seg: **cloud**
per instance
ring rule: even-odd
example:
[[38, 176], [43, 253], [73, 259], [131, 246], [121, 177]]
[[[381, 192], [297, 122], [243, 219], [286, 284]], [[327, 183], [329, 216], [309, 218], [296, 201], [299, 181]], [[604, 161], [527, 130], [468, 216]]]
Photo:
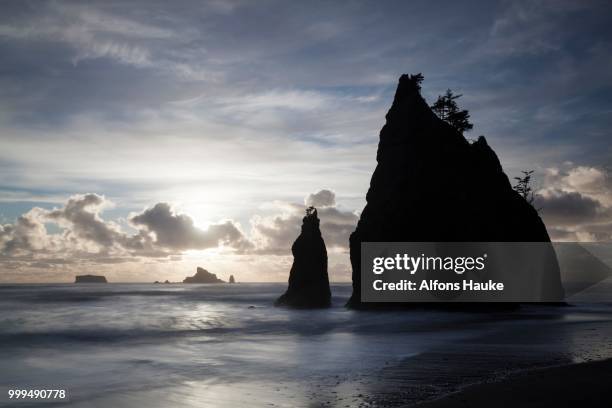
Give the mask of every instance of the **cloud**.
[[46, 238], [46, 231], [43, 223], [40, 222], [36, 211], [31, 211], [26, 214], [19, 216], [14, 224], [9, 224], [0, 226], [0, 253], [18, 256], [26, 252], [40, 250], [46, 247], [48, 242]]
[[557, 29], [567, 14], [582, 8], [578, 2], [546, 0], [542, 1], [518, 1], [510, 2], [497, 17], [492, 24], [488, 46], [491, 52], [502, 54], [540, 54], [559, 50], [562, 46], [562, 34]]
[[570, 192], [554, 189], [552, 190], [546, 190], [537, 195], [535, 205], [542, 208], [545, 220], [549, 223], [556, 226], [565, 225], [575, 225], [596, 220], [600, 214], [604, 213], [604, 209], [600, 202], [578, 192]]
[[118, 228], [115, 224], [105, 222], [100, 216], [100, 212], [106, 207], [112, 205], [104, 197], [96, 194], [86, 194], [71, 197], [67, 202], [63, 208], [56, 209], [44, 213], [44, 217], [48, 221], [54, 222], [64, 229], [64, 235], [67, 240], [74, 242], [90, 242], [102, 248], [107, 248], [112, 247], [117, 239], [121, 234]]
[[585, 166], [579, 166], [569, 170], [566, 175], [561, 178], [561, 182], [566, 183], [568, 188], [571, 188], [591, 194], [598, 194], [602, 192], [602, 189], [606, 188], [606, 175], [604, 171], [597, 168]]
[[99, 9], [82, 5], [73, 5], [69, 6], [64, 3], [52, 2], [43, 4], [39, 14], [31, 13], [32, 19], [27, 25], [17, 22], [0, 25], [0, 36], [21, 40], [48, 41], [57, 41], [71, 46], [76, 52], [71, 61], [76, 64], [80, 61], [88, 59], [105, 58], [110, 58], [122, 63], [137, 66], [147, 66], [151, 64], [149, 50], [143, 45], [143, 40], [166, 39], [172, 37], [173, 33], [169, 30], [142, 23], [115, 15], [106, 13]]
[[353, 212], [336, 207], [335, 193], [330, 190], [321, 190], [315, 193], [310, 194], [305, 198], [306, 205], [295, 203], [277, 203], [277, 208], [281, 210], [280, 214], [266, 217], [256, 216], [251, 220], [252, 228], [251, 236], [257, 252], [281, 255], [288, 254], [292, 243], [299, 235], [306, 206], [312, 205], [317, 207], [321, 231], [328, 250], [346, 252], [348, 249], [349, 235], [355, 229], [359, 216]]
[[[169, 203], [161, 202], [131, 215], [125, 220], [107, 220], [101, 215], [115, 204], [100, 194], [88, 193], [71, 196], [60, 206], [50, 209], [35, 207], [20, 216], [12, 223], [0, 226], [0, 263], [4, 269], [32, 274], [34, 270], [77, 271], [79, 267], [107, 270], [107, 266], [121, 264], [133, 271], [139, 269], [134, 265], [158, 265], [168, 262], [185, 262], [190, 250], [220, 249], [224, 255], [215, 258], [217, 264], [227, 268], [227, 262], [251, 262], [263, 255], [275, 255], [271, 258], [262, 258], [270, 271], [275, 270], [275, 277], [286, 268], [292, 243], [299, 235], [306, 205], [292, 202], [276, 202], [273, 208], [276, 214], [268, 215], [255, 215], [250, 219], [251, 227], [249, 235], [243, 232], [240, 225], [230, 220], [223, 220], [200, 229], [189, 215], [177, 212]], [[317, 204], [321, 230], [333, 263], [333, 270], [346, 277], [348, 239], [358, 220], [357, 214], [337, 206], [335, 191], [324, 189], [308, 195], [304, 200], [308, 205]]]
[[306, 206], [323, 207], [332, 207], [336, 205], [335, 198], [335, 193], [329, 190], [324, 189], [316, 193], [309, 194], [305, 200]]
[[606, 241], [612, 239], [612, 188], [611, 180], [605, 169], [591, 166], [577, 166], [569, 162], [559, 167], [553, 167], [546, 169], [542, 188], [537, 191], [535, 205], [541, 209], [541, 213], [553, 240], [568, 241]]
[[147, 66], [151, 64], [149, 50], [123, 43], [119, 43], [110, 41], [99, 42], [95, 41], [91, 41], [87, 44], [83, 44], [79, 53], [73, 60], [76, 65], [81, 61], [89, 59], [101, 58], [106, 57], [111, 58], [123, 63], [139, 66]]
[[230, 106], [233, 111], [258, 112], [265, 109], [285, 109], [299, 111], [307, 111], [325, 108], [331, 106], [333, 98], [329, 95], [319, 92], [300, 90], [280, 90], [276, 90], [266, 91], [259, 94], [243, 95], [239, 97], [229, 97], [222, 100], [222, 103]]
[[566, 162], [562, 166], [547, 168], [545, 171], [542, 191], [553, 189], [569, 192], [577, 192], [599, 201], [605, 206], [612, 206], [612, 179], [605, 168], [592, 166], [577, 166], [570, 162]]
[[164, 10], [155, 10], [154, 5], [148, 4], [150, 10], [145, 14], [137, 12], [141, 6], [134, 2], [135, 9], [123, 8], [123, 12], [117, 12], [112, 6], [94, 2], [87, 4], [78, 4], [60, 1], [42, 1], [35, 9], [24, 6], [26, 13], [15, 13], [17, 17], [0, 23], [0, 36], [30, 46], [42, 43], [51, 48], [60, 48], [64, 46], [71, 50], [69, 60], [76, 67], [82, 62], [90, 62], [94, 60], [107, 60], [138, 69], [153, 68], [179, 78], [198, 81], [213, 80], [221, 71], [213, 72], [209, 69], [204, 69], [201, 61], [192, 61], [188, 53], [178, 53], [182, 45], [191, 43], [198, 37], [197, 28], [182, 24], [170, 13], [164, 18], [147, 18], [158, 12], [166, 14]]
[[137, 215], [133, 215], [130, 219], [131, 224], [137, 227], [142, 227], [155, 235], [155, 244], [162, 247], [176, 250], [203, 249], [216, 247], [222, 245], [243, 249], [249, 248], [250, 244], [238, 227], [231, 221], [225, 221], [221, 223], [211, 225], [205, 230], [195, 227], [192, 219], [187, 215], [174, 213], [168, 203], [159, 203]]
[[[15, 223], [0, 226], [0, 259], [5, 261], [48, 262], [58, 258], [74, 263], [83, 262], [114, 263], [149, 257], [169, 257], [187, 250], [200, 250], [222, 246], [231, 250], [247, 251], [251, 245], [237, 225], [229, 220], [214, 224], [205, 229], [197, 228], [189, 216], [175, 213], [167, 203], [160, 203], [138, 214], [133, 214], [130, 221], [136, 232], [132, 234], [123, 231], [116, 222], [104, 220], [101, 216], [102, 211], [113, 204], [103, 196], [89, 193], [70, 197], [62, 207], [49, 210], [36, 207], [16, 219]], [[56, 224], [59, 233], [49, 233], [45, 224]]]

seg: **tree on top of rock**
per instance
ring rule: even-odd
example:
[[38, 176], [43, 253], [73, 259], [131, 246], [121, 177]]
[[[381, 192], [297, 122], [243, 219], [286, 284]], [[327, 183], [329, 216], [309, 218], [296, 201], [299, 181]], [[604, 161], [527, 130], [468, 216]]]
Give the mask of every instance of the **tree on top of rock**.
[[524, 177], [513, 177], [518, 182], [512, 188], [519, 193], [529, 204], [534, 205], [534, 194], [531, 185], [531, 179], [534, 172], [532, 169], [528, 171], [522, 171]]
[[421, 72], [417, 74], [411, 75], [409, 76], [410, 80], [414, 82], [418, 90], [422, 89], [421, 88], [421, 83], [423, 82], [424, 78], [424, 77]]
[[309, 218], [317, 218], [317, 211], [315, 207], [314, 206], [310, 206], [305, 210], [306, 214], [306, 217]]
[[462, 96], [461, 94], [455, 96], [449, 88], [444, 95], [440, 95], [435, 103], [430, 107], [434, 112], [441, 119], [445, 121], [455, 128], [461, 133], [471, 130], [473, 128], [473, 124], [469, 120], [470, 116], [468, 110], [463, 109], [459, 109], [456, 100]]

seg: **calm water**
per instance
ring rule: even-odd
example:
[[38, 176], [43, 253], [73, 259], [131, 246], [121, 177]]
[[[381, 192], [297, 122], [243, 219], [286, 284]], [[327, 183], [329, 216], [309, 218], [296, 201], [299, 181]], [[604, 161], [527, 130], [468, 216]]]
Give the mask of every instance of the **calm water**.
[[[611, 357], [612, 322], [611, 285], [606, 282], [590, 293], [576, 299], [572, 307], [529, 307], [506, 313], [466, 313], [417, 310], [400, 312], [354, 312], [342, 307], [350, 294], [350, 285], [333, 285], [334, 305], [330, 310], [298, 311], [272, 307], [273, 300], [287, 287], [283, 284], [189, 285], [178, 284], [0, 285], [0, 351], [0, 386], [20, 388], [65, 388], [70, 396], [69, 406], [87, 407], [256, 406], [350, 406], [393, 405], [437, 396], [464, 385], [525, 368]], [[0, 398], [6, 406], [28, 406], [22, 402], [17, 405]]]

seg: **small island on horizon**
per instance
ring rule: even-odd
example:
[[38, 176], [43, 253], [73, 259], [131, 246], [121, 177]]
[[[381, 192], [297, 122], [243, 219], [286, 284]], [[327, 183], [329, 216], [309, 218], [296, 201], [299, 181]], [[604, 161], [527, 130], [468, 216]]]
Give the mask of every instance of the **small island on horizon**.
[[183, 281], [183, 283], [226, 283], [217, 277], [216, 274], [208, 272], [205, 268], [197, 267], [195, 276], [190, 277], [186, 277]]
[[94, 275], [89, 274], [85, 275], [77, 275], [75, 278], [75, 282], [73, 283], [108, 283], [108, 282], [105, 276], [101, 275]]

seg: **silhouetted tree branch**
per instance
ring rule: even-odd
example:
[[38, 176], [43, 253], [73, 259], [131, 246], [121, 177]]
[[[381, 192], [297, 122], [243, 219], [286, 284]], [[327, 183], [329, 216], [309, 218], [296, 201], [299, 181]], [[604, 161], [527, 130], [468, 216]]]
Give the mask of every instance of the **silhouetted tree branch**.
[[533, 169], [528, 171], [522, 171], [523, 177], [513, 177], [518, 182], [512, 188], [519, 193], [523, 198], [539, 212], [542, 208], [535, 208], [535, 198], [533, 190], [531, 186], [532, 174], [534, 173]]
[[459, 132], [463, 133], [472, 129], [474, 125], [469, 120], [470, 116], [468, 110], [460, 109], [456, 101], [456, 100], [463, 95], [454, 95], [450, 89], [448, 89], [444, 95], [440, 95], [436, 101], [431, 107], [438, 117], [457, 129]]
[[312, 217], [317, 218], [317, 211], [315, 207], [314, 206], [310, 206], [305, 210], [306, 214], [306, 217]]
[[424, 78], [424, 77], [421, 72], [417, 74], [413, 75], [410, 75], [410, 80], [412, 80], [415, 84], [418, 90], [420, 91], [421, 89], [421, 83], [423, 82]]

